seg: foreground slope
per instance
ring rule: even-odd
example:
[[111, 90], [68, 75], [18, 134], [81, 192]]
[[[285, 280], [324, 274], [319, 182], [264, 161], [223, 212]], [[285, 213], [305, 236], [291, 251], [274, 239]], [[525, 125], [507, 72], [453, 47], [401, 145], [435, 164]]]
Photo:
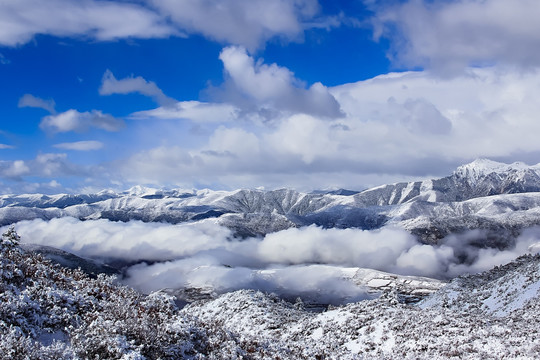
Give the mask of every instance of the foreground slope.
[[302, 304], [288, 305], [266, 295], [249, 291], [241, 291], [224, 295], [216, 300], [202, 305], [196, 304], [188, 306], [183, 312], [193, 314], [205, 321], [223, 323], [226, 329], [238, 334], [254, 336], [265, 340], [272, 352], [282, 354], [287, 358], [324, 358], [347, 359], [373, 358], [412, 359], [445, 359], [449, 358], [472, 359], [534, 359], [540, 356], [539, 322], [540, 308], [539, 292], [540, 255], [523, 257], [508, 265], [476, 276], [456, 279], [452, 284], [431, 296], [419, 305], [405, 305], [398, 302], [393, 292], [378, 299], [358, 302], [317, 314], [302, 312]]
[[417, 305], [408, 305], [400, 302], [395, 291], [390, 291], [377, 299], [363, 301], [317, 313], [306, 311], [302, 302], [288, 303], [275, 296], [247, 290], [232, 292], [210, 301], [198, 301], [178, 310], [169, 298], [161, 294], [141, 295], [126, 287], [119, 287], [109, 278], [102, 276], [92, 280], [80, 272], [52, 265], [39, 256], [27, 253], [18, 246], [18, 236], [10, 230], [0, 241], [0, 357], [7, 359], [21, 358], [38, 359], [225, 359], [349, 359], [372, 358], [435, 359], [457, 358], [468, 359], [534, 359], [540, 357], [540, 341], [538, 321], [540, 314], [540, 255], [526, 255], [509, 264], [478, 275], [458, 278]]
[[181, 316], [171, 299], [159, 294], [144, 296], [127, 287], [116, 286], [113, 279], [102, 275], [95, 279], [90, 278], [80, 271], [67, 269], [51, 263], [40, 256], [26, 252], [18, 246], [18, 235], [11, 230], [0, 239], [0, 358], [6, 359], [198, 359], [207, 356], [218, 358], [233, 358], [245, 352], [232, 336], [219, 328], [209, 331], [206, 325], [189, 316]]

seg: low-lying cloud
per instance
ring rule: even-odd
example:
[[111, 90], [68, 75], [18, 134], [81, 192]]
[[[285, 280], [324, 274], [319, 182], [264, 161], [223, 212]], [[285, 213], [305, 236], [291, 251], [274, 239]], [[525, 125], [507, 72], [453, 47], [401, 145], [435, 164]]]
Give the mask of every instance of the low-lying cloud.
[[386, 228], [371, 231], [356, 229], [324, 229], [314, 226], [290, 229], [266, 235], [262, 238], [238, 239], [233, 237], [232, 232], [211, 220], [173, 225], [162, 223], [146, 223], [135, 221], [124, 223], [105, 220], [82, 221], [72, 218], [61, 218], [48, 221], [38, 220], [19, 222], [16, 227], [24, 242], [52, 246], [86, 257], [107, 260], [122, 260], [139, 263], [128, 268], [124, 282], [144, 292], [149, 292], [164, 288], [208, 288], [219, 293], [245, 288], [271, 291], [290, 296], [317, 296], [318, 301], [337, 302], [357, 300], [368, 296], [364, 288], [355, 283], [352, 274], [355, 268], [367, 268], [399, 274], [449, 278], [462, 274], [479, 272], [510, 261], [534, 247], [540, 237], [540, 228], [527, 229], [516, 239], [515, 246], [502, 250], [494, 248], [478, 248], [472, 244], [482, 237], [482, 232], [476, 231], [443, 239], [440, 245], [428, 245], [419, 243], [416, 238], [402, 229]]

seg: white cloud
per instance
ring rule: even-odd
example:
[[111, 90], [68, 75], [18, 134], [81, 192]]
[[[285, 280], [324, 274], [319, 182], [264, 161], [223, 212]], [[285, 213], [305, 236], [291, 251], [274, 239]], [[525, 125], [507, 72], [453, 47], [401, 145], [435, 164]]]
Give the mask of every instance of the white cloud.
[[[534, 94], [540, 92], [540, 71], [525, 73], [494, 68], [470, 69], [464, 75], [443, 79], [428, 71], [395, 73], [328, 89], [345, 115], [337, 117], [310, 115], [292, 111], [274, 113], [270, 122], [253, 120], [252, 113], [241, 111], [224, 115], [222, 119], [231, 116], [230, 121], [217, 122], [213, 130], [207, 121], [208, 134], [197, 135], [198, 142], [172, 147], [164, 141], [161, 146], [141, 151], [115, 166], [119, 175], [133, 182], [165, 183], [191, 187], [197, 184], [221, 184], [230, 188], [266, 186], [270, 188], [300, 185], [306, 189], [333, 187], [350, 187], [360, 189], [367, 185], [378, 185], [382, 183], [448, 175], [457, 166], [479, 157], [485, 157], [506, 161], [521, 161], [537, 163], [540, 149], [536, 134], [540, 133], [540, 124], [537, 120], [540, 106]], [[258, 98], [253, 100], [257, 105], [286, 91], [281, 86], [293, 82], [287, 72], [276, 66], [273, 72], [268, 69], [263, 72], [269, 85], [265, 90], [252, 90]], [[205, 115], [191, 115], [192, 122], [199, 123], [217, 109], [234, 109], [223, 104], [197, 103], [193, 106]], [[171, 130], [167, 142], [175, 145], [184, 134]], [[175, 110], [168, 113], [161, 108], [155, 110], [156, 116], [174, 116]], [[188, 107], [182, 103], [180, 112], [190, 119]], [[251, 75], [238, 75], [248, 78], [245, 88], [251, 86]]]
[[10, 145], [4, 144], [0, 144], [0, 149], [14, 149], [15, 147]]
[[40, 108], [45, 110], [52, 114], [56, 114], [55, 105], [55, 101], [52, 99], [47, 99], [47, 100], [36, 97], [30, 94], [25, 94], [20, 98], [18, 103], [18, 107], [29, 107]]
[[218, 153], [228, 153], [237, 156], [245, 156], [245, 154], [250, 154], [253, 156], [257, 156], [260, 152], [259, 140], [257, 136], [242, 129], [235, 128], [231, 129], [223, 127], [218, 127], [209, 140], [209, 149]]
[[[0, 161], [0, 177], [7, 178], [13, 180], [21, 180], [25, 177], [33, 177], [56, 178], [67, 176], [85, 176], [89, 174], [88, 169], [74, 164], [69, 161], [66, 154], [42, 153], [37, 155], [35, 159], [27, 160]], [[21, 186], [34, 186], [29, 183]], [[39, 184], [41, 187], [43, 184]]]
[[172, 27], [160, 16], [153, 11], [140, 5], [121, 1], [69, 0], [50, 0], [45, 2], [38, 0], [20, 0], [16, 1], [0, 1], [0, 45], [14, 46], [26, 43], [38, 34], [47, 34], [55, 36], [84, 36], [99, 40], [110, 40], [133, 37], [140, 38], [146, 38], [165, 37], [179, 34], [177, 30]]
[[96, 150], [103, 148], [103, 143], [99, 141], [80, 141], [76, 142], [64, 143], [55, 144], [54, 147], [57, 148], [69, 150], [83, 151], [87, 151]]
[[230, 44], [237, 44], [253, 49], [263, 46], [266, 41], [275, 37], [288, 41], [297, 41], [302, 40], [305, 28], [339, 26], [338, 18], [317, 17], [319, 9], [317, 0], [225, 0], [218, 3], [212, 0], [193, 1], [149, 0], [135, 2], [87, 0], [50, 0], [46, 2], [35, 0], [21, 0], [13, 2], [0, 2], [0, 45], [14, 46], [26, 43], [38, 34], [47, 34], [55, 36], [85, 37], [102, 41], [130, 38], [164, 38], [170, 36], [183, 36], [187, 33], [200, 34], [211, 39]]
[[83, 132], [87, 131], [92, 127], [108, 131], [118, 131], [126, 125], [122, 120], [114, 118], [112, 115], [104, 114], [98, 110], [93, 110], [89, 112], [81, 112], [71, 109], [62, 113], [51, 115], [44, 117], [40, 123], [40, 129], [54, 133], [68, 132], [72, 131], [79, 132]]
[[248, 55], [244, 48], [234, 46], [223, 49], [220, 55], [224, 68], [230, 79], [230, 87], [225, 86], [227, 91], [237, 91], [244, 97], [254, 102], [256, 107], [268, 107], [280, 111], [299, 112], [328, 117], [337, 117], [341, 115], [339, 105], [323, 84], [317, 83], [306, 89], [301, 81], [295, 78], [293, 73], [289, 70], [276, 64], [266, 65], [260, 61], [256, 62], [252, 57]]
[[64, 175], [72, 175], [81, 173], [81, 169], [72, 164], [67, 161], [67, 155], [65, 154], [43, 153], [45, 154], [38, 154], [35, 160], [31, 162], [32, 167], [34, 172], [36, 172], [42, 176], [47, 177], [58, 177]]
[[340, 144], [334, 133], [341, 131], [339, 130], [335, 131], [326, 121], [310, 116], [301, 114], [299, 115], [294, 115], [284, 120], [274, 132], [266, 137], [267, 143], [275, 153], [285, 157], [290, 157], [299, 159], [306, 164], [311, 164], [317, 159], [323, 159], [335, 156], [339, 151]]
[[272, 1], [258, 0], [225, 0], [218, 3], [212, 0], [190, 1], [160, 0], [153, 0], [152, 4], [168, 17], [180, 28], [190, 33], [199, 33], [209, 38], [222, 42], [241, 45], [251, 49], [257, 48], [267, 40], [277, 36], [293, 42], [301, 38], [305, 27], [309, 26], [307, 22], [312, 21], [319, 9], [317, 0], [276, 0]]
[[109, 69], [103, 75], [101, 86], [99, 90], [100, 95], [127, 94], [135, 92], [152, 98], [157, 103], [163, 106], [173, 106], [177, 101], [166, 96], [163, 92], [154, 82], [150, 82], [139, 76], [135, 77], [133, 76], [118, 80]]
[[[236, 239], [231, 237], [231, 231], [218, 225], [212, 220], [174, 225], [133, 221], [126, 223], [103, 220], [82, 221], [72, 218], [60, 218], [48, 221], [38, 220], [18, 222], [15, 226], [23, 241], [60, 248], [82, 256], [105, 259], [122, 259], [128, 261], [149, 260], [153, 265], [141, 264], [129, 267], [127, 283], [147, 292], [164, 288], [212, 286], [216, 291], [227, 291], [243, 288], [253, 288], [285, 294], [312, 294], [324, 289], [334, 299], [354, 298], [365, 295], [354, 283], [346, 279], [344, 269], [352, 267], [369, 268], [407, 275], [451, 277], [461, 274], [482, 271], [509, 261], [522, 254], [527, 253], [530, 246], [538, 242], [539, 228], [528, 229], [516, 240], [516, 246], [502, 251], [494, 248], [480, 249], [470, 245], [470, 238], [478, 239], [479, 232], [449, 237], [439, 246], [419, 244], [413, 236], [401, 229], [384, 228], [376, 231], [353, 229], [324, 229], [313, 226], [290, 229], [266, 235], [263, 239]], [[461, 262], [455, 254], [467, 252], [467, 261]]]
[[410, 67], [420, 66], [433, 69], [443, 74], [452, 75], [461, 72], [468, 66], [503, 64], [526, 68], [537, 67], [540, 60], [540, 24], [537, 20], [540, 15], [540, 2], [533, 0], [481, 0], [439, 1], [415, 0], [388, 7], [380, 6], [374, 20], [376, 28], [376, 36], [384, 36], [389, 38], [393, 46], [391, 56], [396, 63]]
[[7, 161], [3, 161], [0, 164], [0, 173], [3, 177], [10, 178], [14, 178], [16, 179], [21, 177], [30, 173], [30, 169], [26, 163], [22, 160], [16, 160], [11, 162]]
[[225, 245], [231, 235], [230, 230], [208, 221], [189, 224], [174, 225], [159, 223], [146, 223], [134, 221], [128, 223], [116, 222], [111, 222], [107, 220], [83, 221], [73, 218], [66, 217], [47, 221], [38, 220], [18, 223], [17, 228], [25, 236], [26, 241], [60, 248], [82, 256], [99, 258], [122, 259], [130, 261], [145, 260], [169, 260], [192, 256], [204, 250], [219, 248]]

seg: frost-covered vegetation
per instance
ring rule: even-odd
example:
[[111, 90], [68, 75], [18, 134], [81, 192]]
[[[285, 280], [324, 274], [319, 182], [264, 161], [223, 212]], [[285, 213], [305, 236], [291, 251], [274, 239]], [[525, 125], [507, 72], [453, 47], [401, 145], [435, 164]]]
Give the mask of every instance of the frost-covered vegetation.
[[417, 305], [399, 303], [396, 292], [388, 292], [378, 299], [363, 301], [334, 308], [319, 313], [307, 311], [299, 298], [295, 304], [286, 302], [276, 296], [249, 290], [243, 290], [225, 294], [213, 300], [195, 302], [179, 310], [171, 297], [157, 292], [146, 296], [127, 287], [117, 285], [113, 278], [101, 275], [94, 279], [77, 270], [64, 269], [18, 247], [19, 237], [12, 228], [0, 239], [0, 357], [7, 359], [302, 359], [398, 359], [440, 359], [447, 358], [494, 359], [509, 358], [532, 359], [540, 357], [540, 340], [538, 319], [540, 315], [540, 255], [527, 255], [505, 266], [477, 275], [458, 278]]
[[196, 319], [179, 312], [171, 298], [161, 294], [144, 296], [129, 288], [116, 285], [113, 278], [102, 275], [93, 280], [80, 271], [67, 269], [54, 265], [37, 255], [24, 252], [18, 245], [19, 237], [13, 229], [2, 235], [0, 245], [0, 357], [7, 359], [162, 359], [199, 358], [205, 355], [217, 358], [233, 358], [243, 353], [242, 347], [231, 334], [215, 327], [210, 328]]

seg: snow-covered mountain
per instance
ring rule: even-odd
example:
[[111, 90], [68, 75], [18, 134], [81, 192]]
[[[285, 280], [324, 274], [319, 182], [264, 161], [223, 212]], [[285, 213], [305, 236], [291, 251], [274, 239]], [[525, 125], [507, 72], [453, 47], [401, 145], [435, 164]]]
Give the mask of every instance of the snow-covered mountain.
[[146, 222], [167, 222], [173, 224], [210, 218], [231, 229], [240, 237], [257, 236], [289, 228], [314, 224], [326, 227], [374, 229], [387, 225], [398, 225], [417, 235], [426, 243], [436, 243], [448, 234], [473, 229], [484, 229], [493, 243], [504, 247], [504, 239], [515, 237], [522, 228], [540, 224], [540, 165], [528, 166], [522, 163], [505, 164], [483, 159], [456, 168], [452, 175], [440, 179], [384, 185], [357, 193], [344, 191], [316, 193], [303, 193], [287, 189], [267, 191], [261, 190], [214, 191], [210, 190], [162, 190], [137, 186], [120, 194], [108, 191], [84, 195], [0, 195], [0, 225], [7, 225], [21, 220], [42, 219], [70, 216], [84, 220], [95, 219], [109, 219], [115, 221], [140, 220]]
[[290, 305], [263, 294], [250, 291], [242, 291], [226, 294], [211, 302], [193, 304], [181, 311], [185, 314], [189, 313], [205, 321], [223, 323], [226, 329], [234, 333], [251, 335], [263, 342], [276, 354], [284, 354], [284, 358], [328, 358], [351, 359], [365, 358], [436, 359], [456, 358], [465, 359], [494, 359], [509, 358], [532, 359], [540, 357], [540, 343], [537, 317], [540, 313], [540, 256], [529, 255], [507, 265], [472, 277], [458, 278], [417, 305], [406, 305], [399, 302], [394, 293], [390, 292], [378, 299], [358, 302], [319, 313], [310, 313], [303, 311], [302, 305]]

